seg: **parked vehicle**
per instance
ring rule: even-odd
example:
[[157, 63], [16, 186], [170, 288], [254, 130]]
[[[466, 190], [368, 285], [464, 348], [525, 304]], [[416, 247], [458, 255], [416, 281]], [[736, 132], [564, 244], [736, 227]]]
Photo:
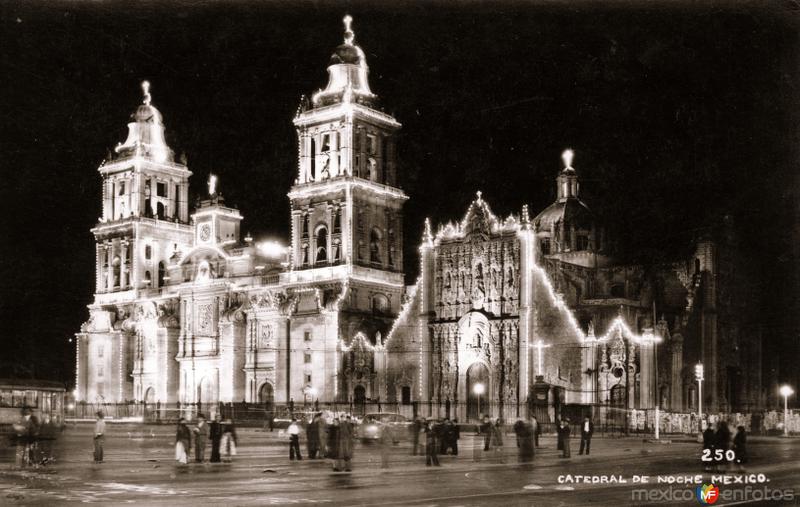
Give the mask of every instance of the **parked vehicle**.
[[364, 415], [360, 423], [357, 427], [357, 435], [362, 441], [367, 442], [375, 441], [381, 438], [383, 431], [390, 431], [393, 443], [397, 443], [401, 438], [405, 438], [408, 434], [411, 426], [411, 421], [403, 415], [395, 413], [369, 413]]

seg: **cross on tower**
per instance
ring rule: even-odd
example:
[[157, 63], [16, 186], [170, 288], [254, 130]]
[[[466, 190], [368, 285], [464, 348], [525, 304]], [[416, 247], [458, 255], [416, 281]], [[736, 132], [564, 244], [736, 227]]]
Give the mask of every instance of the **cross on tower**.
[[141, 85], [143, 93], [143, 104], [148, 105], [150, 105], [151, 101], [151, 96], [149, 91], [150, 85], [149, 81], [146, 80], [141, 83]]
[[209, 177], [208, 182], [208, 188], [209, 196], [213, 196], [216, 194], [216, 190], [217, 176], [213, 174], [212, 173]]
[[537, 375], [543, 375], [542, 356], [542, 349], [551, 347], [549, 344], [545, 345], [542, 340], [538, 340], [538, 341], [534, 343], [534, 347], [538, 350], [537, 367]]

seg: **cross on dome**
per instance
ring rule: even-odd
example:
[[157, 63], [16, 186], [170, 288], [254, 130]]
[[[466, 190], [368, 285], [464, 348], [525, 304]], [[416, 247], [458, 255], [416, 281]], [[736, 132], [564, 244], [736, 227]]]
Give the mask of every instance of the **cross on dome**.
[[141, 86], [143, 93], [143, 104], [148, 105], [148, 107], [151, 103], [151, 95], [149, 91], [150, 87], [150, 85], [149, 81], [146, 80], [142, 81]]
[[351, 24], [353, 19], [348, 13], [343, 19], [345, 27], [345, 38], [344, 40], [345, 44], [352, 45], [354, 38], [354, 33], [351, 28]]

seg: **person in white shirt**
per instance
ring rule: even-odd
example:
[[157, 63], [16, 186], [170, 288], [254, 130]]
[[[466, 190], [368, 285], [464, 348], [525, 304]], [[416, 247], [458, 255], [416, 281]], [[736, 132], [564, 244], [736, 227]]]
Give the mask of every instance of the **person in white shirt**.
[[104, 414], [101, 412], [97, 412], [96, 416], [97, 416], [94, 432], [94, 463], [103, 463], [103, 451], [105, 427], [106, 425], [104, 418]]
[[290, 438], [290, 460], [294, 460], [296, 455], [296, 460], [303, 460], [300, 451], [299, 440], [300, 428], [295, 418], [293, 418], [287, 430]]

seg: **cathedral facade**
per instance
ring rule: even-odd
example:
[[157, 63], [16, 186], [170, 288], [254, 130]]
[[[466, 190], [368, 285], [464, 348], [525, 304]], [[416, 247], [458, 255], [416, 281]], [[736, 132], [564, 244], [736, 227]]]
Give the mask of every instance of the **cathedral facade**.
[[415, 284], [406, 287], [403, 272], [403, 206], [408, 197], [399, 187], [395, 139], [401, 123], [377, 107], [377, 97], [369, 87], [367, 62], [346, 17], [344, 41], [331, 56], [327, 88], [302, 101], [294, 119], [299, 151], [296, 182], [289, 192], [292, 234], [287, 246], [241, 238], [239, 210], [227, 206], [212, 175], [207, 194], [189, 214], [189, 168], [175, 157], [165, 140], [163, 121], [144, 82], [144, 98], [131, 117], [128, 137], [98, 169], [103, 181], [103, 215], [92, 231], [96, 240], [96, 291], [87, 321], [77, 335], [76, 398], [83, 401], [188, 403], [317, 401], [338, 403], [377, 401], [438, 407], [456, 404], [468, 419], [483, 413], [519, 415], [535, 406], [572, 404], [688, 411], [697, 405], [693, 365], [701, 360], [714, 378], [703, 405], [723, 409], [759, 404], [761, 395], [760, 349], [728, 351], [732, 334], [742, 339], [747, 323], [718, 325], [719, 254], [714, 240], [698, 241], [694, 258], [654, 270], [617, 264], [609, 253], [605, 231], [580, 197], [580, 183], [569, 149], [564, 154], [555, 203], [533, 217], [526, 206], [504, 219], [495, 215], [479, 191], [460, 222], [433, 228], [428, 221], [419, 246], [420, 274]]

